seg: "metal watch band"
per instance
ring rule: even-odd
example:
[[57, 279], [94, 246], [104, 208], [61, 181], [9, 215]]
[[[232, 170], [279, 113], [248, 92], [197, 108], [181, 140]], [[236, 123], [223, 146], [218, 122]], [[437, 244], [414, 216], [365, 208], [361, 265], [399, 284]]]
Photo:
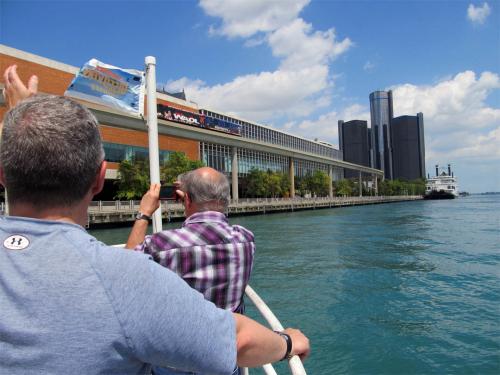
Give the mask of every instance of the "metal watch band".
[[149, 222], [150, 220], [151, 222], [151, 216], [146, 215], [140, 212], [138, 212], [135, 218], [137, 220], [145, 220]]
[[286, 347], [286, 352], [284, 356], [280, 361], [282, 361], [286, 359], [290, 359], [292, 357], [291, 353], [292, 347], [292, 341], [291, 337], [287, 334], [283, 332], [277, 331], [273, 331], [276, 333], [282, 337], [283, 337], [286, 342], [287, 348]]

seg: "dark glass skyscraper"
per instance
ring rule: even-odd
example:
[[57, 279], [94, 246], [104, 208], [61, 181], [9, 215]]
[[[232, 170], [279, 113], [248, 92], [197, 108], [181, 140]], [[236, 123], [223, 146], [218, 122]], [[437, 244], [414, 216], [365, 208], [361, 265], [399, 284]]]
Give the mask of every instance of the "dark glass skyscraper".
[[402, 116], [392, 119], [391, 128], [391, 134], [393, 150], [393, 178], [411, 180], [419, 178], [425, 178], [425, 156], [424, 127], [423, 114], [418, 112], [417, 116]]
[[[343, 155], [343, 160], [357, 164], [366, 166], [370, 166], [369, 149], [370, 151], [370, 142], [367, 124], [367, 121], [355, 120], [345, 122], [341, 120], [338, 121], [339, 139], [339, 148]], [[350, 170], [344, 170], [344, 178], [356, 178], [359, 176], [358, 172]]]
[[370, 101], [371, 125], [371, 167], [379, 169], [384, 171], [385, 178], [389, 179], [393, 179], [392, 151], [391, 142], [391, 121], [393, 117], [393, 106], [392, 91], [376, 91], [371, 93], [369, 97]]

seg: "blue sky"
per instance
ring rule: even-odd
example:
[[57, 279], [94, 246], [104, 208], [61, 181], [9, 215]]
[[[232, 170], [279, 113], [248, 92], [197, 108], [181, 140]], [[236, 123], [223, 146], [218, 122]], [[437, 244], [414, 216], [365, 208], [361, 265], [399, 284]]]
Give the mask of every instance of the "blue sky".
[[142, 68], [145, 55], [157, 56], [157, 79], [172, 90], [185, 88], [188, 98], [200, 104], [310, 138], [317, 138], [337, 144], [337, 120], [369, 119], [368, 93], [378, 89], [393, 89], [395, 115], [424, 113], [428, 173], [432, 173], [435, 164], [452, 163], [462, 189], [474, 192], [500, 190], [500, 1], [308, 1], [221, 0], [181, 1], [2, 1], [0, 5], [0, 43], [72, 65], [79, 66], [93, 57], [110, 64], [128, 68]]

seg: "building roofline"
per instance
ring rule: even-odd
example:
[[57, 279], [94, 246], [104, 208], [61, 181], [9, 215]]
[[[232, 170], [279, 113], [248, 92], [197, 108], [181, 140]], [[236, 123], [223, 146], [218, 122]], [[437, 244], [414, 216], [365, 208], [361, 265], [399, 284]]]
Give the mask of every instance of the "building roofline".
[[27, 52], [16, 49], [2, 44], [0, 44], [0, 53], [3, 54], [20, 59], [52, 68], [63, 71], [68, 73], [75, 74], [79, 71], [79, 68], [63, 63], [43, 57]]
[[[287, 135], [307, 141], [322, 145], [328, 147], [328, 146], [321, 142], [321, 140], [316, 141], [311, 139], [308, 139], [299, 135], [293, 134], [274, 127], [245, 119], [232, 115], [230, 115], [224, 112], [216, 110], [206, 107], [200, 107], [199, 109], [213, 112], [223, 116], [225, 116], [241, 121], [254, 125], [255, 125], [275, 131], [279, 132], [279, 133]], [[332, 146], [331, 147], [336, 150], [339, 149]], [[331, 143], [327, 141], [323, 141], [323, 142]]]
[[157, 99], [159, 99], [167, 101], [195, 109], [198, 110], [199, 106], [194, 102], [177, 98], [167, 94], [156, 91]]

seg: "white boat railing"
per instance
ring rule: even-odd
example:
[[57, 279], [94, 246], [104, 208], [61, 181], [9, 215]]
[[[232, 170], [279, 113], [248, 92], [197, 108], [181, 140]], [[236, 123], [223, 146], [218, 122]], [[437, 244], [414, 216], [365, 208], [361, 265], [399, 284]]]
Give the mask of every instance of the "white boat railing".
[[[255, 306], [264, 318], [268, 323], [271, 328], [276, 331], [282, 331], [284, 328], [280, 322], [271, 310], [260, 297], [253, 289], [250, 285], [247, 285], [245, 292], [246, 295], [249, 299]], [[288, 361], [290, 372], [294, 375], [306, 375], [306, 372], [300, 359], [298, 356], [294, 356]], [[266, 375], [276, 375], [276, 372], [271, 364], [267, 364], [263, 366], [263, 368]], [[248, 375], [248, 369], [246, 373]]]
[[[249, 284], [246, 286], [245, 293], [248, 298], [255, 306], [260, 313], [274, 331], [282, 331], [284, 328], [280, 322], [271, 310]], [[306, 372], [300, 359], [298, 356], [294, 356], [288, 360], [290, 371], [292, 375], [306, 375]], [[266, 375], [277, 375], [277, 374], [274, 368], [271, 364], [264, 364], [262, 367]], [[125, 248], [125, 244], [119, 244], [111, 246], [115, 247]], [[249, 370], [244, 367], [243, 372], [244, 375], [249, 375]]]

